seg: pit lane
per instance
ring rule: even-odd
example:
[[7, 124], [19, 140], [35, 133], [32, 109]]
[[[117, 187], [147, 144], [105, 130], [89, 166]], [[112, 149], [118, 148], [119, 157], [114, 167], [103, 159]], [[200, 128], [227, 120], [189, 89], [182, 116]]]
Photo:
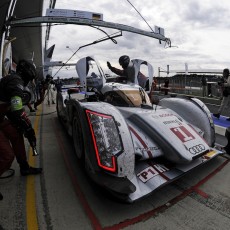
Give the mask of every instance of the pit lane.
[[[82, 169], [78, 162], [73, 150], [72, 142], [58, 120], [55, 112], [55, 106], [50, 106], [44, 105], [37, 129], [38, 146], [38, 150], [40, 154], [35, 160], [35, 164], [43, 166], [44, 171], [41, 176], [30, 176], [34, 181], [28, 189], [28, 179], [20, 176], [17, 163], [12, 166], [15, 170], [15, 176], [5, 181], [0, 181], [0, 190], [4, 195], [4, 200], [0, 202], [0, 229], [36, 229], [157, 229], [228, 229], [230, 222], [230, 188], [229, 184], [230, 180], [229, 156], [220, 156], [216, 158], [204, 165], [195, 169], [180, 179], [171, 184], [161, 188], [149, 196], [138, 201], [132, 204], [125, 204], [112, 199], [108, 193], [91, 182]], [[31, 117], [35, 122], [37, 116]]]

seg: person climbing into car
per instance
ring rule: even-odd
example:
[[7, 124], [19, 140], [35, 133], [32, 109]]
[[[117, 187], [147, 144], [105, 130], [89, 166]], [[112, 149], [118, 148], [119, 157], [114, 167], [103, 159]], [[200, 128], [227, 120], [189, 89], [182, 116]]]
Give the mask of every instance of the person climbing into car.
[[130, 61], [130, 57], [126, 55], [124, 55], [120, 57], [118, 61], [119, 61], [119, 63], [123, 69], [119, 69], [114, 67], [108, 61], [107, 64], [108, 68], [114, 73], [125, 78], [123, 79], [128, 83], [135, 83], [135, 70], [134, 65], [132, 61]]
[[[214, 113], [213, 116], [219, 119], [221, 112], [222, 114], [223, 109], [227, 107], [230, 101], [230, 79], [229, 72], [230, 74], [229, 68], [228, 70], [227, 68], [223, 70], [223, 76], [222, 81], [218, 82], [218, 86], [219, 85], [222, 87], [223, 91], [222, 90], [223, 97], [222, 101], [217, 113]], [[230, 117], [225, 120], [230, 121]]]
[[[119, 58], [119, 63], [123, 69], [119, 69], [112, 66], [111, 66], [110, 62], [107, 62], [107, 65], [110, 70], [114, 73], [120, 76], [122, 76], [117, 80], [122, 81], [129, 83], [135, 83], [135, 70], [134, 63], [131, 61], [129, 56], [125, 55], [124, 55]], [[149, 86], [148, 79], [140, 70], [137, 75], [138, 84], [143, 88], [146, 90], [149, 90]]]
[[25, 176], [33, 174], [39, 174], [42, 172], [42, 168], [34, 168], [28, 164], [24, 140], [23, 135], [27, 138], [32, 148], [36, 146], [36, 138], [35, 133], [30, 121], [25, 112], [22, 101], [23, 97], [23, 89], [30, 81], [34, 79], [36, 75], [36, 71], [35, 66], [31, 63], [25, 60], [20, 60], [17, 65], [16, 69], [16, 73], [12, 73], [2, 78], [0, 82], [0, 175], [1, 175], [10, 168], [13, 161], [15, 157], [19, 165], [21, 175]]

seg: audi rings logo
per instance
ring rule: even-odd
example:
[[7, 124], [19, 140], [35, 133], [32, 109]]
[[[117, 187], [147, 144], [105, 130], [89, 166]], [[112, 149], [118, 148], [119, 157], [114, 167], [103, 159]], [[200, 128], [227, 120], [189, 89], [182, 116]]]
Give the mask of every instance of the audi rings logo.
[[198, 154], [204, 151], [205, 150], [205, 146], [203, 144], [199, 144], [195, 146], [194, 146], [190, 148], [189, 147], [189, 152], [194, 155]]

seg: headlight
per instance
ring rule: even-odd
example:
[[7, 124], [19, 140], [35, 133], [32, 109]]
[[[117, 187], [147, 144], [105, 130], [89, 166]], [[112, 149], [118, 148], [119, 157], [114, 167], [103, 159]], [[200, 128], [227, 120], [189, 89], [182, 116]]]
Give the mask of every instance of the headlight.
[[123, 151], [123, 146], [121, 140], [121, 138], [116, 125], [113, 117], [109, 115], [102, 114], [88, 110], [86, 110], [86, 112], [94, 145], [95, 150], [98, 164], [100, 167], [111, 172], [115, 172], [117, 167], [116, 166], [116, 162], [115, 155]]

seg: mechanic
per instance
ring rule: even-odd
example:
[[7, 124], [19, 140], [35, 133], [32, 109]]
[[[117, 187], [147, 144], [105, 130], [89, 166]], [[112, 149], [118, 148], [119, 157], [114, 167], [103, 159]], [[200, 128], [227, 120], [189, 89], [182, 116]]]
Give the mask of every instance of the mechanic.
[[[114, 73], [122, 77], [117, 80], [119, 80], [124, 81], [128, 83], [135, 83], [135, 69], [134, 65], [132, 61], [130, 61], [130, 57], [126, 55], [124, 55], [119, 58], [119, 64], [122, 66], [123, 70], [115, 68], [116, 67], [111, 66], [110, 62], [107, 62], [107, 65], [110, 70]], [[138, 84], [143, 88], [146, 90], [149, 90], [149, 82], [148, 78], [140, 71], [139, 71], [137, 76]]]
[[118, 69], [114, 67], [108, 61], [107, 64], [108, 68], [114, 73], [120, 76], [126, 77], [125, 78], [124, 80], [128, 82], [126, 83], [135, 83], [135, 70], [134, 65], [132, 61], [130, 61], [130, 57], [126, 55], [124, 55], [119, 58], [119, 63], [123, 69]]
[[203, 97], [207, 96], [207, 79], [204, 74], [201, 79], [202, 93]]
[[47, 86], [46, 84], [47, 90], [47, 98], [48, 96], [47, 101], [48, 105], [50, 105], [50, 100], [51, 98], [52, 104], [55, 104], [54, 98], [54, 94], [53, 90], [55, 87], [55, 83], [52, 76], [48, 74], [46, 77], [46, 82]]
[[164, 84], [164, 91], [165, 95], [168, 95], [169, 87], [169, 79], [165, 79]]
[[[49, 74], [47, 74], [46, 77], [46, 79], [41, 81], [38, 86], [39, 96], [37, 100], [34, 104], [34, 109], [37, 110], [37, 106], [41, 104], [44, 100], [45, 98], [45, 94], [47, 90], [48, 98], [48, 105], [50, 105], [49, 95], [50, 97], [51, 95], [52, 102], [52, 104], [55, 104], [54, 100], [54, 96], [52, 91], [51, 90], [51, 84], [53, 84], [54, 86], [55, 82], [53, 81], [53, 77]], [[51, 94], [50, 96], [49, 94], [50, 92]]]
[[[217, 83], [219, 84], [218, 85], [222, 87], [223, 92], [222, 95], [223, 93], [223, 98], [220, 106], [218, 110], [218, 113], [214, 113], [213, 116], [219, 119], [220, 115], [225, 107], [227, 107], [230, 101], [230, 81], [229, 72], [230, 74], [229, 68], [228, 70], [227, 68], [223, 70], [223, 77], [221, 81]], [[230, 117], [225, 120], [230, 121]]]
[[61, 81], [60, 77], [57, 77], [57, 80], [55, 82], [55, 86], [57, 90], [57, 92], [60, 92], [63, 84], [62, 79]]
[[32, 148], [36, 148], [36, 139], [34, 130], [32, 127], [31, 123], [26, 114], [22, 103], [23, 93], [23, 89], [30, 81], [34, 79], [36, 75], [36, 71], [34, 65], [29, 62], [25, 60], [20, 60], [17, 65], [16, 69], [16, 73], [12, 73], [2, 78], [0, 82], [0, 176], [7, 170], [10, 168], [15, 156], [20, 168], [20, 172], [22, 176], [26, 176], [32, 174], [39, 174], [42, 172], [42, 168], [34, 168], [28, 164], [24, 140], [23, 135], [27, 138]]

